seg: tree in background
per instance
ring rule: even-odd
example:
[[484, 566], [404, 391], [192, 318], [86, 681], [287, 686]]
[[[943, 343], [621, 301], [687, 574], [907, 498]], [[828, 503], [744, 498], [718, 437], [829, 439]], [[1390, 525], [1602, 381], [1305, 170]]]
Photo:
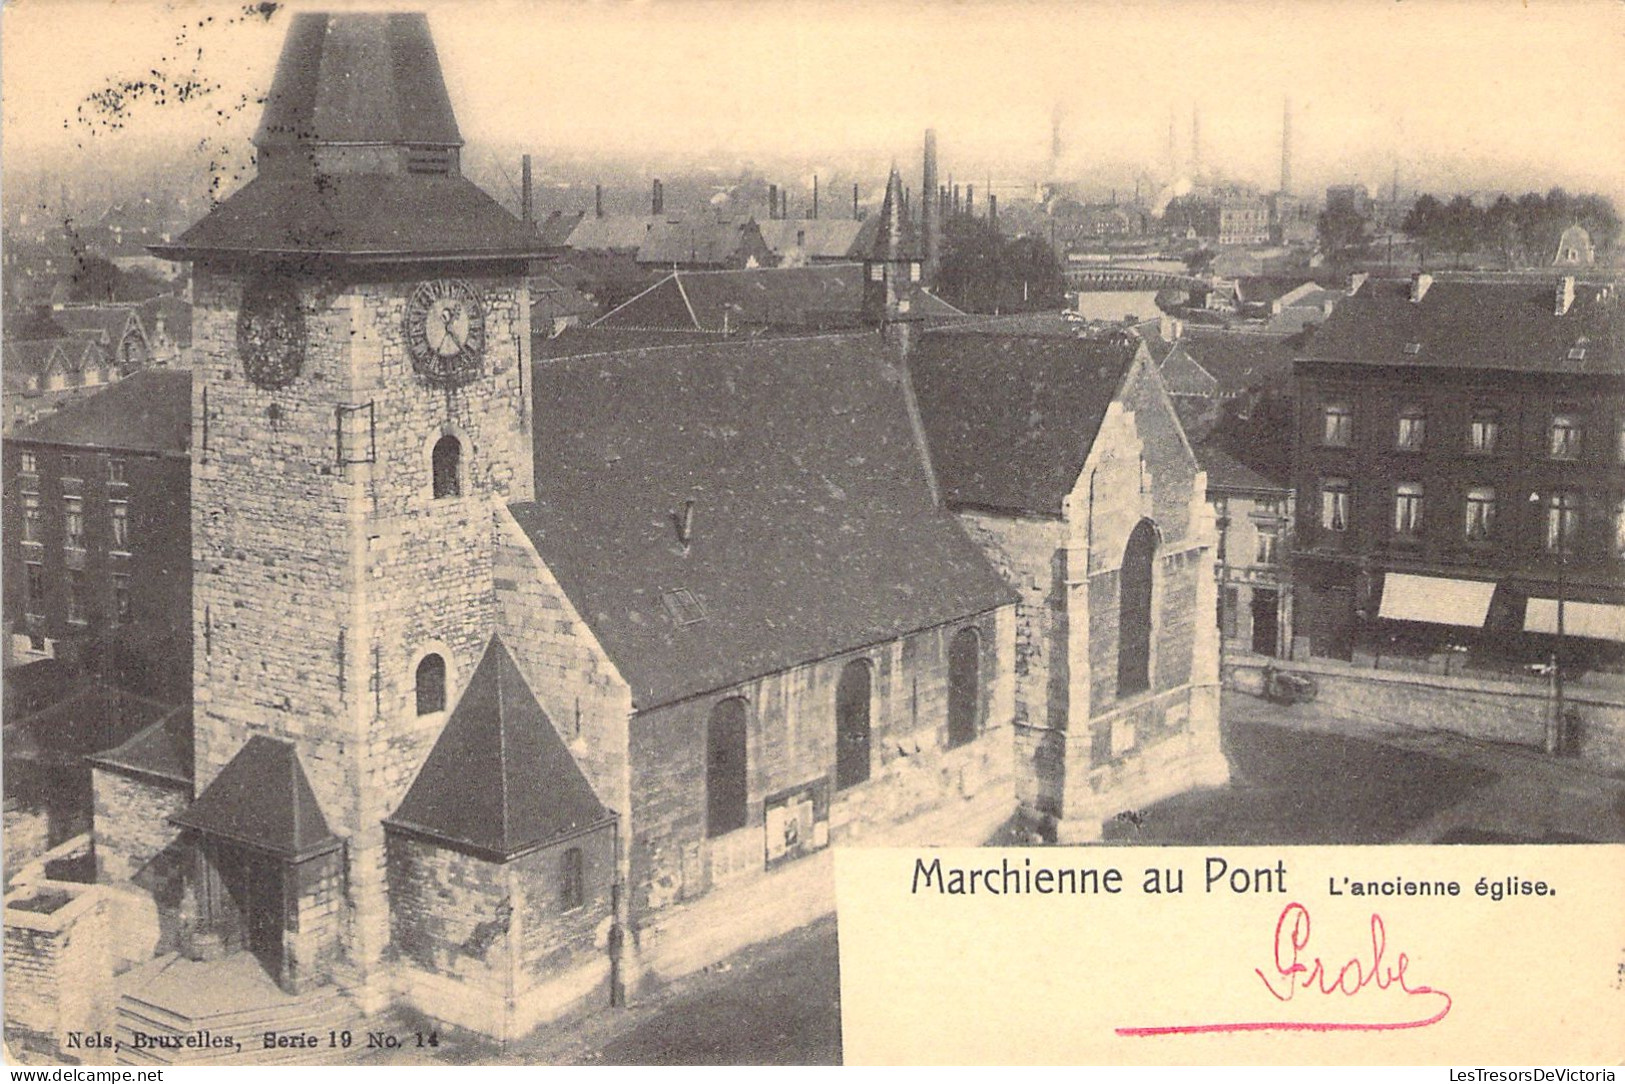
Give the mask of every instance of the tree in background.
[[961, 216], [946, 223], [943, 232], [943, 256], [937, 283], [938, 294], [959, 308], [973, 312], [1013, 312], [1055, 309], [1064, 305], [1064, 279], [1053, 249], [1045, 240], [1030, 235], [1006, 240], [983, 219]]
[[1426, 268], [1428, 253], [1436, 249], [1443, 220], [1443, 206], [1430, 194], [1424, 194], [1415, 201], [1401, 227], [1417, 246], [1422, 267]]
[[1506, 269], [1549, 265], [1563, 230], [1576, 223], [1588, 232], [1600, 260], [1611, 256], [1623, 228], [1619, 214], [1608, 197], [1591, 193], [1572, 196], [1558, 186], [1544, 194], [1529, 192], [1514, 200], [1504, 194], [1487, 208], [1479, 208], [1466, 195], [1457, 195], [1446, 205], [1428, 193], [1416, 199], [1402, 226], [1418, 248], [1424, 267], [1430, 252], [1448, 251], [1460, 258], [1473, 251], [1493, 250]]
[[1317, 219], [1317, 234], [1322, 251], [1329, 257], [1335, 257], [1339, 254], [1364, 249], [1366, 242], [1367, 219], [1351, 206], [1344, 204], [1337, 204], [1321, 212]]

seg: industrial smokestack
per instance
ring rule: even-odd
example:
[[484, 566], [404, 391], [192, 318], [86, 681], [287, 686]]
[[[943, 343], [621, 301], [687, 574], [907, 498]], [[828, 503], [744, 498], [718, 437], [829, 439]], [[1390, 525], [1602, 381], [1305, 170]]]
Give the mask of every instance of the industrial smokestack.
[[854, 182], [852, 197], [852, 211], [854, 220], [860, 219], [859, 206], [859, 185]]
[[811, 217], [816, 220], [819, 216], [819, 183], [818, 176], [814, 174], [813, 181], [812, 212]]
[[769, 191], [769, 216], [770, 220], [776, 220], [778, 216], [778, 188], [776, 184], [770, 184]]
[[997, 204], [996, 195], [990, 192], [988, 196], [988, 219], [990, 226], [997, 229]]
[[924, 151], [922, 185], [922, 206], [925, 255], [924, 281], [928, 285], [935, 284], [940, 256], [941, 198], [937, 169], [937, 135], [935, 129], [926, 129], [924, 137]]
[[1291, 187], [1291, 143], [1292, 139], [1291, 122], [1292, 118], [1290, 96], [1284, 101], [1280, 186], [1280, 191], [1284, 194], [1290, 193]]
[[660, 179], [655, 179], [652, 184], [651, 209], [651, 214], [657, 216], [663, 214], [663, 188]]
[[1193, 178], [1201, 173], [1202, 165], [1199, 106], [1193, 105], [1192, 122], [1192, 174]]
[[974, 185], [967, 184], [966, 188], [965, 215], [974, 217]]
[[602, 218], [604, 215], [603, 200], [603, 191], [601, 183], [595, 184], [595, 218]]
[[521, 217], [523, 222], [528, 225], [533, 225], [534, 219], [532, 172], [532, 157], [528, 153], [522, 155], [521, 210]]

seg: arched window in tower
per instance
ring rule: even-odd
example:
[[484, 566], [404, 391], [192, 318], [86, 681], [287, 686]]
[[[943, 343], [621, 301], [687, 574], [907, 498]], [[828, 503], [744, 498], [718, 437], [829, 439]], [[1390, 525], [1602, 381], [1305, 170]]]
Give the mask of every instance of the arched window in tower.
[[462, 448], [460, 440], [454, 435], [448, 434], [439, 438], [432, 451], [433, 498], [437, 499], [461, 496], [460, 472]]
[[747, 745], [747, 704], [742, 698], [730, 698], [715, 705], [708, 721], [706, 747], [707, 836], [716, 837], [745, 826], [748, 820]]
[[1120, 574], [1119, 636], [1117, 695], [1123, 697], [1146, 691], [1150, 686], [1150, 651], [1152, 628], [1153, 569], [1156, 547], [1155, 528], [1149, 520], [1142, 520], [1132, 533], [1126, 547]]
[[949, 657], [949, 687], [948, 742], [950, 747], [962, 745], [974, 739], [980, 727], [980, 638], [975, 628], [963, 628], [955, 634], [950, 644]]
[[415, 676], [416, 702], [416, 713], [421, 716], [446, 710], [446, 666], [444, 658], [440, 654], [430, 653], [419, 662]]
[[836, 694], [836, 735], [837, 745], [836, 780], [837, 790], [869, 780], [870, 773], [871, 695], [871, 668], [866, 660], [856, 660], [847, 664], [842, 671]]

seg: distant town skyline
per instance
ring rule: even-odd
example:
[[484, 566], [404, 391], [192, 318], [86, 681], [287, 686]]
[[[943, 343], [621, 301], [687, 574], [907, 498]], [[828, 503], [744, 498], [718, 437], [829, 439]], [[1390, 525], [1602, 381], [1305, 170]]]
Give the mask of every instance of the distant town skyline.
[[[1293, 189], [1306, 195], [1345, 181], [1387, 190], [1397, 169], [1403, 189], [1445, 191], [1562, 187], [1603, 192], [1625, 205], [1625, 79], [1625, 8], [1600, 2], [1366, 4], [1322, 2], [1236, 7], [1168, 2], [1129, 8], [1088, 4], [793, 3], [769, 7], [730, 2], [594, 5], [430, 0], [427, 7], [464, 137], [473, 149], [512, 148], [671, 162], [828, 161], [832, 170], [895, 157], [912, 175], [925, 126], [941, 132], [944, 165], [976, 184], [991, 172], [1001, 190], [1055, 177], [1106, 185], [1143, 177], [1154, 188], [1190, 171], [1193, 112], [1200, 111], [1202, 166], [1269, 191], [1279, 177], [1282, 101], [1293, 99]], [[12, 1], [3, 12], [4, 142], [15, 159], [83, 168], [103, 154], [148, 143], [187, 145], [244, 161], [290, 11], [356, 8], [348, 3], [285, 3], [266, 16], [241, 5]], [[113, 110], [80, 109], [94, 93], [124, 82], [157, 84], [167, 92], [138, 91]], [[216, 91], [177, 103], [177, 89], [192, 79]], [[1061, 160], [1052, 166], [1053, 122], [1060, 117]], [[1562, 76], [1564, 62], [1596, 78]]]

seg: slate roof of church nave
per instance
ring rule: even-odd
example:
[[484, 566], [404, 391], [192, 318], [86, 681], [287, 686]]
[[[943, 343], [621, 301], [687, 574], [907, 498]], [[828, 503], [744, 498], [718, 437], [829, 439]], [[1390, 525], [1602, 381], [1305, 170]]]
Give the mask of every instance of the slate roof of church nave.
[[[513, 514], [631, 688], [635, 706], [645, 709], [986, 612], [1014, 598], [952, 516], [933, 503], [923, 461], [907, 416], [902, 377], [877, 333], [771, 339], [559, 359], [539, 364], [535, 382], [536, 501], [512, 506]], [[690, 545], [680, 542], [676, 523], [692, 500]]]

